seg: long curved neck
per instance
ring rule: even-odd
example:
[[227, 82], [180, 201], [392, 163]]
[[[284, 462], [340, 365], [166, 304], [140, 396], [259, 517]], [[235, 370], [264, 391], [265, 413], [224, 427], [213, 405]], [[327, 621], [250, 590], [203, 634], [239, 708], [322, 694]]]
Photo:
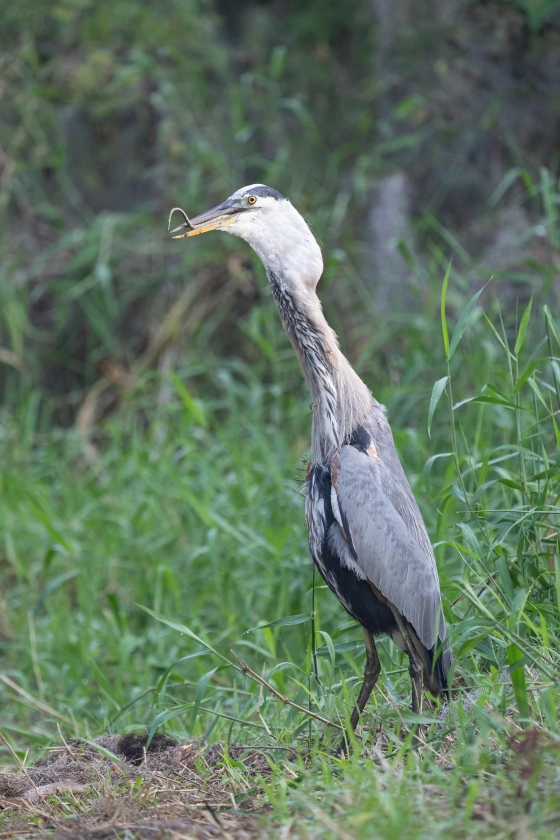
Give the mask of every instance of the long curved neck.
[[354, 371], [340, 350], [336, 335], [324, 317], [319, 299], [314, 292], [295, 292], [290, 284], [283, 282], [281, 276], [267, 268], [267, 276], [280, 313], [281, 320], [298, 358], [312, 397], [313, 422], [312, 427], [312, 463], [327, 466], [336, 452], [351, 436], [356, 427], [367, 421], [377, 403], [366, 386]]

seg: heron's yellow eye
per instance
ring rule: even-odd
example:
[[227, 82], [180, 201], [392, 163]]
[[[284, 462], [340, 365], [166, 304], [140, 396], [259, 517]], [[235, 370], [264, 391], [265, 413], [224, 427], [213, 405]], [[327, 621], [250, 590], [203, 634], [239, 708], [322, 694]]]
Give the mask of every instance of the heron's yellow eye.
[[256, 198], [256, 197], [252, 195], [247, 198], [247, 200], [248, 204], [253, 205], [255, 204], [257, 199]]

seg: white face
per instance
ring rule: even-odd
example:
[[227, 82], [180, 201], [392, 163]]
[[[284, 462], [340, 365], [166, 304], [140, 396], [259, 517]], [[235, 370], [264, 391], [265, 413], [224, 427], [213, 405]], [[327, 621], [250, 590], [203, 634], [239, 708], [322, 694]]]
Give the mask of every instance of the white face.
[[264, 185], [255, 184], [239, 190], [223, 203], [190, 221], [190, 229], [186, 222], [177, 229], [187, 229], [181, 236], [192, 236], [212, 230], [223, 230], [247, 241], [260, 257], [267, 271], [273, 273], [277, 279], [294, 288], [314, 290], [323, 269], [321, 251], [308, 225], [287, 199]]
[[263, 191], [263, 185], [256, 184], [242, 188], [232, 195], [225, 203], [238, 208], [234, 223], [220, 228], [247, 241], [255, 248], [256, 241], [263, 245], [266, 240], [273, 246], [275, 238], [275, 232], [280, 224], [286, 224], [289, 218], [294, 214], [301, 218], [289, 201], [278, 193], [277, 196], [258, 194]]

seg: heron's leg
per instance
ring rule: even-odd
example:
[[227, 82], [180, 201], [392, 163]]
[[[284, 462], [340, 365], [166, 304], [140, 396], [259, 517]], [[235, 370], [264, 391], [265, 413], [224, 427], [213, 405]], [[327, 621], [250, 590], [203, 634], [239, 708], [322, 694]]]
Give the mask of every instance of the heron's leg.
[[352, 731], [354, 731], [359, 721], [361, 715], [376, 683], [380, 674], [381, 666], [372, 633], [364, 628], [364, 636], [366, 652], [366, 661], [364, 671], [364, 680], [354, 709], [350, 721], [350, 726]]
[[412, 697], [411, 710], [417, 714], [421, 714], [422, 710], [423, 690], [423, 667], [416, 651], [413, 652], [417, 655], [409, 655], [409, 671], [412, 687]]
[[[373, 636], [372, 633], [364, 628], [364, 636], [366, 652], [366, 659], [363, 683], [354, 709], [351, 716], [350, 723], [350, 731], [354, 732], [367, 702], [378, 679], [380, 673], [381, 667]], [[350, 742], [345, 734], [335, 754], [341, 756], [346, 755], [349, 750]]]
[[421, 714], [422, 710], [423, 688], [423, 662], [411, 638], [405, 621], [395, 608], [391, 608], [399, 631], [404, 641], [409, 659], [409, 671], [412, 687], [412, 697], [411, 710], [417, 714]]

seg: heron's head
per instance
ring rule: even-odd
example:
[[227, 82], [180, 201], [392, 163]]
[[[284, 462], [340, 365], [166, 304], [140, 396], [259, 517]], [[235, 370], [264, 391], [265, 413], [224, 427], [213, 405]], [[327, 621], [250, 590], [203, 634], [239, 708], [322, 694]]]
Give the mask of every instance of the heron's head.
[[261, 259], [267, 271], [272, 273], [286, 284], [301, 288], [302, 283], [307, 289], [314, 289], [323, 270], [323, 263], [320, 249], [308, 225], [292, 204], [277, 191], [265, 185], [255, 184], [240, 189], [222, 203], [190, 220], [185, 215], [185, 222], [171, 232], [175, 238], [189, 237], [214, 230], [222, 230], [240, 237], [249, 243]]

